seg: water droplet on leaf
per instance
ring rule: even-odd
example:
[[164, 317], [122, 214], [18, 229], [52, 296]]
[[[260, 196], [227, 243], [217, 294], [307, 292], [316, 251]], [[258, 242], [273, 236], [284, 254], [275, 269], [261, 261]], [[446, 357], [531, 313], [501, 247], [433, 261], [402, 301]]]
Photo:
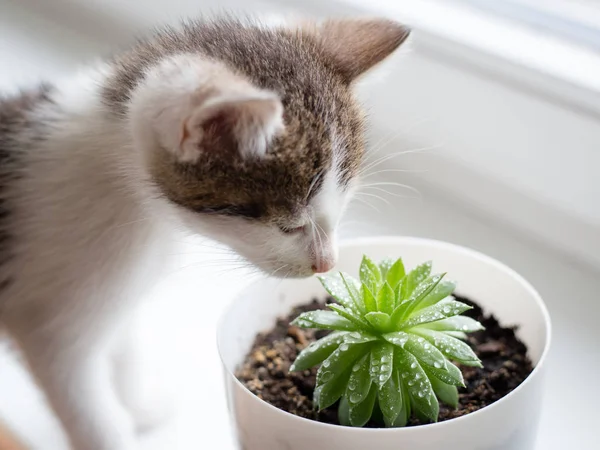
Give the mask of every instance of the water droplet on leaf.
[[335, 375], [331, 372], [324, 372], [321, 377], [321, 379], [322, 383], [326, 383], [331, 380], [334, 376]]

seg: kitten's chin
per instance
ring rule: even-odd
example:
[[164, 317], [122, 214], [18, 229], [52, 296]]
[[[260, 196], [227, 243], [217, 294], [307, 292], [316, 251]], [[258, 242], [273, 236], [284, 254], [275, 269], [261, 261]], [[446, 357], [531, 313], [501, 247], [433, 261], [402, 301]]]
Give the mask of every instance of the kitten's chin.
[[277, 274], [268, 273], [269, 276], [273, 278], [284, 279], [303, 279], [312, 277], [314, 274], [312, 270], [305, 272], [298, 271], [298, 272], [281, 273], [283, 274], [275, 273]]
[[303, 269], [302, 267], [298, 267], [282, 269], [281, 266], [279, 268], [269, 267], [263, 267], [250, 261], [248, 262], [258, 269], [261, 273], [270, 278], [283, 279], [300, 279], [309, 278], [313, 276], [314, 274], [313, 270], [310, 268]]

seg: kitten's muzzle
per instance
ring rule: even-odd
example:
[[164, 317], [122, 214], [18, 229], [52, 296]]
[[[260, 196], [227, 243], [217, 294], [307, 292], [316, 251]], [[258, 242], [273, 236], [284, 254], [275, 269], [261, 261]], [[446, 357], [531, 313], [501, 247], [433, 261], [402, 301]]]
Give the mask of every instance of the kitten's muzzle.
[[318, 263], [313, 264], [311, 268], [312, 268], [313, 273], [317, 274], [318, 273], [323, 273], [328, 272], [333, 269], [335, 265], [335, 261], [332, 259], [328, 260], [323, 260]]
[[328, 238], [325, 238], [313, 243], [313, 248], [312, 252], [313, 260], [311, 268], [313, 273], [323, 273], [328, 272], [335, 267], [337, 260], [336, 244]]

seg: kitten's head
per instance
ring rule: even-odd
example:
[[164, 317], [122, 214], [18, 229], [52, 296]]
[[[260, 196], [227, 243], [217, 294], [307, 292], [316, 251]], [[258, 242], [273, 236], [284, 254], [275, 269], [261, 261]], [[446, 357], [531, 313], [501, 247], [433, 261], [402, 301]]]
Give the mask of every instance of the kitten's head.
[[105, 98], [112, 107], [128, 115], [144, 166], [153, 183], [191, 229], [226, 244], [264, 271], [282, 276], [306, 276], [331, 269], [337, 258], [336, 230], [342, 212], [351, 194], [364, 151], [363, 116], [352, 94], [353, 81], [396, 49], [408, 35], [407, 29], [398, 24], [383, 20], [341, 20], [291, 29], [285, 28], [272, 29], [229, 21], [189, 24], [180, 32], [164, 33], [116, 61], [117, 75], [106, 91]]

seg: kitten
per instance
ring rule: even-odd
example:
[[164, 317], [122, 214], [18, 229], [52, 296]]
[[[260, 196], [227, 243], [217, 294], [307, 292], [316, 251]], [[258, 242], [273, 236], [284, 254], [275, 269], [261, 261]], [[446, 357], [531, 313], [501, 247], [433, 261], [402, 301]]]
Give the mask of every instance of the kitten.
[[265, 272], [302, 278], [331, 269], [336, 262], [336, 226], [354, 185], [363, 152], [363, 116], [351, 93], [353, 81], [396, 49], [409, 35], [405, 27], [385, 20], [342, 20], [291, 28], [271, 28], [227, 19], [186, 24], [180, 29], [166, 29], [85, 74], [59, 85], [49, 85], [0, 101], [0, 321], [16, 341], [55, 412], [61, 420], [75, 450], [131, 450], [136, 448], [135, 428], [139, 406], [131, 402], [125, 387], [135, 385], [135, 367], [123, 366], [112, 386], [112, 364], [114, 357], [130, 358], [121, 339], [126, 333], [126, 320], [149, 281], [158, 277], [167, 254], [173, 225], [223, 242]]

